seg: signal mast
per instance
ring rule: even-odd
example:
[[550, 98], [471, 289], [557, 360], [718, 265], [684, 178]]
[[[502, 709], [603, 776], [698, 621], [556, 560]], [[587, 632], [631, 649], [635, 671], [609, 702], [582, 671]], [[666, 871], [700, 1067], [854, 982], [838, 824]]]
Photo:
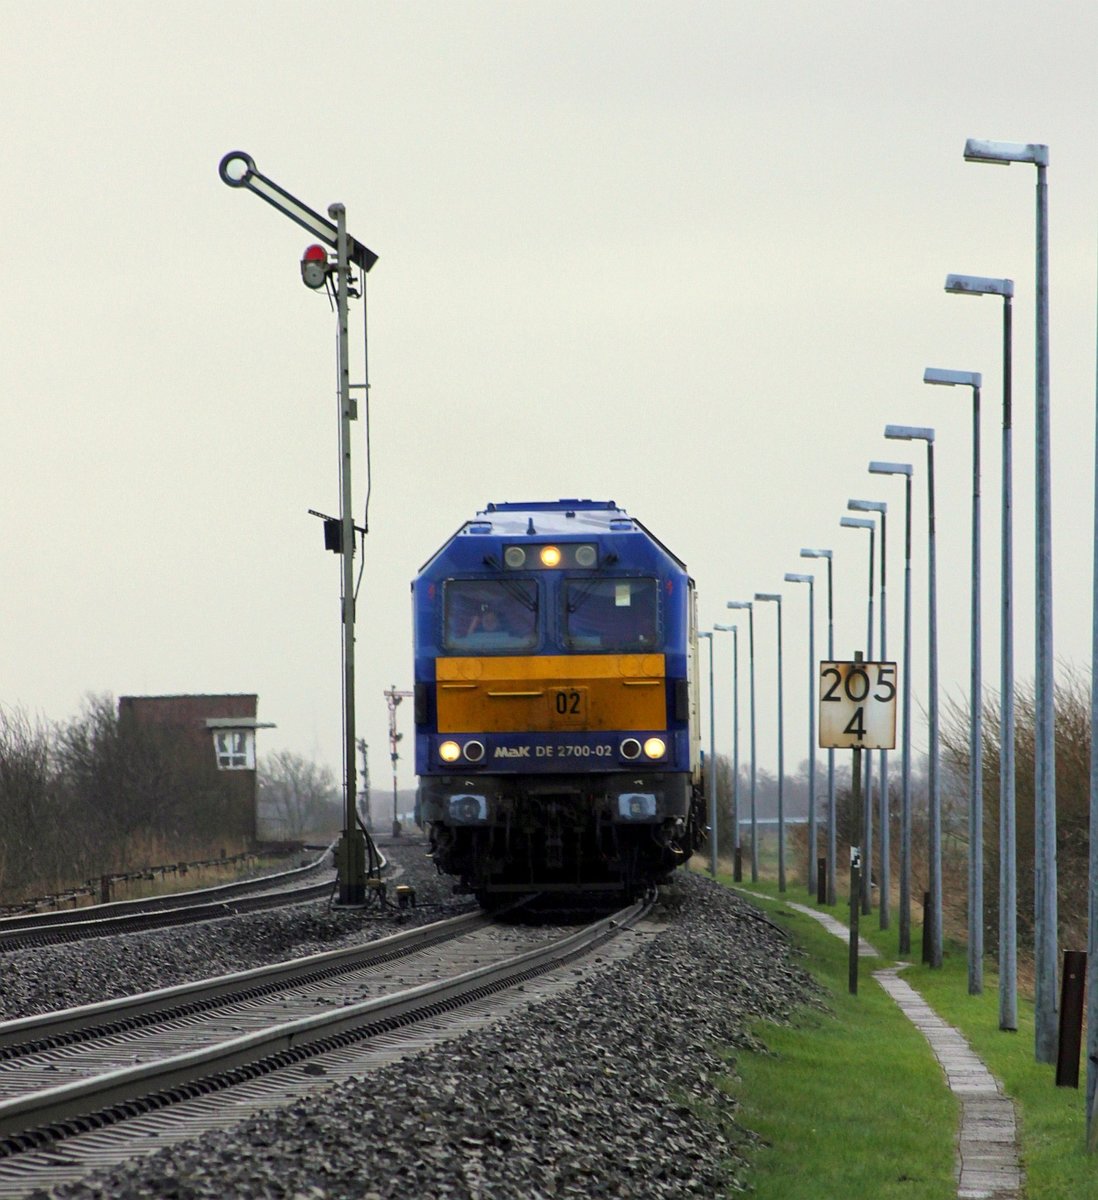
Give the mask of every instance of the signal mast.
[[402, 835], [402, 829], [398, 814], [398, 794], [397, 763], [399, 758], [398, 745], [404, 735], [396, 730], [396, 710], [402, 700], [413, 696], [412, 691], [397, 690], [395, 683], [391, 688], [384, 691], [389, 713], [389, 726], [390, 752], [393, 774], [393, 824], [392, 831], [394, 838]]

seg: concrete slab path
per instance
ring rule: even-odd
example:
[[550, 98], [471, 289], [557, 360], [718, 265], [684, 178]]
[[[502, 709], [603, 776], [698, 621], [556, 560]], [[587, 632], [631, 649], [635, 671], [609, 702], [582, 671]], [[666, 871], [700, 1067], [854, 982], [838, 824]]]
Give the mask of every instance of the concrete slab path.
[[[947, 1084], [961, 1102], [961, 1119], [957, 1148], [957, 1200], [1022, 1200], [1024, 1177], [1019, 1158], [1018, 1134], [1014, 1104], [959, 1031], [940, 1018], [916, 990], [898, 976], [908, 963], [874, 971], [873, 976], [928, 1041], [945, 1074]], [[818, 921], [830, 932], [845, 941], [849, 939], [849, 928], [831, 915], [785, 899], [787, 906]], [[859, 957], [877, 957], [877, 953], [865, 939], [859, 939]], [[736, 889], [761, 898], [774, 899], [743, 889]]]

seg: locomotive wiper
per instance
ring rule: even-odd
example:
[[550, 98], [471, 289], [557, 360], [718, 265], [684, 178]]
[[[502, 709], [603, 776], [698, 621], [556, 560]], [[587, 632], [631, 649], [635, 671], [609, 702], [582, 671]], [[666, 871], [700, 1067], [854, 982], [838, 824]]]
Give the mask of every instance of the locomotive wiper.
[[[510, 596], [532, 612], [537, 613], [537, 594], [535, 589], [533, 596], [529, 595], [519, 581], [510, 579], [504, 575], [497, 582], [505, 589]], [[482, 561], [486, 566], [495, 571], [501, 571], [500, 563], [491, 555], [485, 555]]]

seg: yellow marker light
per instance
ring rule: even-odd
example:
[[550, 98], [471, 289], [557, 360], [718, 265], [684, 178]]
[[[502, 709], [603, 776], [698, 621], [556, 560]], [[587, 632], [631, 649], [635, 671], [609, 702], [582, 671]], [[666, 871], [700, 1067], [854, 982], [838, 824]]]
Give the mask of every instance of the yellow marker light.
[[651, 759], [655, 759], [663, 757], [666, 751], [666, 744], [661, 738], [655, 737], [647, 738], [644, 744], [644, 751], [647, 757]]
[[540, 552], [540, 560], [543, 566], [551, 568], [557, 567], [560, 563], [561, 559], [561, 553], [558, 547], [552, 546], [543, 546]]
[[450, 763], [457, 761], [461, 752], [458, 743], [451, 741], [445, 741], [439, 745], [438, 752], [440, 759], [445, 762]]

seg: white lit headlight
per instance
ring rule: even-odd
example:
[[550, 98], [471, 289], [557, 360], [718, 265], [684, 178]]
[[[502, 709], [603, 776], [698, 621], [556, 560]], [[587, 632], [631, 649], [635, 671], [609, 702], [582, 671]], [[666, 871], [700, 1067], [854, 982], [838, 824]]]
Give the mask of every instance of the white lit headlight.
[[456, 762], [460, 756], [461, 752], [459, 745], [453, 741], [445, 741], [439, 745], [438, 750], [439, 757], [443, 762], [450, 763]]
[[647, 757], [651, 759], [655, 759], [662, 758], [666, 752], [666, 744], [663, 739], [656, 737], [649, 737], [644, 744], [644, 752]]

